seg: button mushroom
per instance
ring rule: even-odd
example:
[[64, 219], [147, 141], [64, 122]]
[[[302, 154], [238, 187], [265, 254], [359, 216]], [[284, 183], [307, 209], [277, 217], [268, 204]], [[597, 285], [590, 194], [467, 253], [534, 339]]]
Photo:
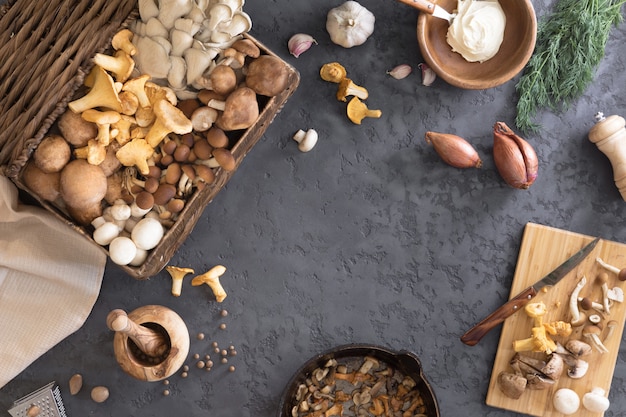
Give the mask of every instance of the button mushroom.
[[304, 130], [300, 129], [294, 134], [293, 138], [298, 144], [298, 149], [302, 152], [308, 152], [313, 149], [316, 144], [318, 140], [318, 135], [317, 131], [313, 129], [309, 129], [305, 132]]
[[608, 409], [610, 405], [610, 400], [606, 397], [606, 393], [604, 389], [596, 387], [589, 392], [583, 395], [582, 402], [584, 407], [588, 410], [592, 412], [602, 413]]
[[45, 137], [40, 143], [33, 153], [32, 160], [37, 167], [42, 171], [46, 173], [60, 172], [70, 160], [71, 156], [71, 151], [68, 142], [61, 136], [52, 134]]
[[74, 146], [79, 147], [86, 146], [89, 139], [94, 139], [97, 135], [97, 127], [94, 123], [88, 122], [81, 117], [81, 114], [73, 112], [72, 110], [68, 109], [60, 116], [57, 126], [61, 134], [67, 142]]
[[101, 168], [97, 166], [89, 164], [86, 160], [77, 159], [68, 163], [61, 172], [60, 183], [60, 190], [63, 201], [69, 206], [79, 211], [84, 210], [99, 204], [103, 199], [107, 190], [107, 180], [105, 175]]
[[164, 234], [164, 229], [160, 222], [156, 219], [149, 217], [145, 217], [138, 222], [132, 230], [131, 235], [132, 240], [139, 249], [150, 250], [156, 247], [160, 242]]
[[567, 388], [561, 388], [554, 393], [553, 400], [553, 404], [556, 410], [561, 413], [568, 415], [575, 413], [579, 409], [580, 403], [580, 399], [577, 393], [571, 389]]

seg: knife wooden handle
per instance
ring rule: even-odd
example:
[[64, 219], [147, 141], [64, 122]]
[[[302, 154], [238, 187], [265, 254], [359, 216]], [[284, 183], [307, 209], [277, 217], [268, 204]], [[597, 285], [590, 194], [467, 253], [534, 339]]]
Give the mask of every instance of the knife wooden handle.
[[434, 13], [435, 5], [433, 2], [426, 0], [397, 0], [400, 2], [415, 8], [421, 11], [432, 15]]
[[461, 341], [467, 345], [472, 346], [476, 345], [487, 333], [507, 318], [523, 308], [537, 293], [532, 285], [514, 297], [500, 307], [461, 336]]

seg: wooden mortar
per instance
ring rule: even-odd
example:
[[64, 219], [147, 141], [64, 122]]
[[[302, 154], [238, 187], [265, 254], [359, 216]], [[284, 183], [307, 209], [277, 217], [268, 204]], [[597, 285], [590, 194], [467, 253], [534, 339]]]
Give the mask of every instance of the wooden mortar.
[[117, 362], [125, 372], [137, 379], [144, 381], [160, 381], [172, 375], [180, 369], [189, 354], [190, 340], [188, 330], [183, 320], [178, 314], [166, 307], [155, 305], [148, 305], [139, 308], [128, 314], [119, 309], [112, 310], [107, 317], [107, 326], [116, 333], [114, 337], [114, 351]]

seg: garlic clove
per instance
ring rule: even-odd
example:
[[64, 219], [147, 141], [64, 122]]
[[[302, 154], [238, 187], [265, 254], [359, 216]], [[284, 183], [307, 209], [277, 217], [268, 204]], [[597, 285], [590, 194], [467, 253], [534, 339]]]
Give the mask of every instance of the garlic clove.
[[429, 131], [425, 135], [425, 139], [427, 143], [432, 144], [435, 150], [442, 159], [446, 163], [457, 168], [480, 168], [482, 165], [482, 161], [474, 147], [468, 141], [461, 137], [453, 134], [448, 134]]
[[406, 64], [400, 64], [402, 65], [398, 65], [392, 69], [387, 71], [387, 74], [398, 80], [403, 79], [410, 75], [412, 71], [412, 67], [410, 65]]
[[431, 68], [425, 63], [420, 63], [417, 67], [421, 70], [422, 78], [422, 84], [425, 86], [429, 86], [434, 82], [436, 78], [436, 74], [434, 70]]
[[503, 122], [496, 122], [493, 129], [494, 144], [493, 149], [494, 162], [499, 173], [506, 183], [515, 188], [522, 189], [528, 189], [537, 178], [538, 168], [538, 159], [535, 151], [531, 145], [515, 133]]
[[293, 56], [297, 58], [303, 53], [307, 51], [313, 44], [317, 44], [317, 42], [311, 35], [301, 33], [297, 33], [292, 36], [288, 41], [288, 47], [289, 51]]

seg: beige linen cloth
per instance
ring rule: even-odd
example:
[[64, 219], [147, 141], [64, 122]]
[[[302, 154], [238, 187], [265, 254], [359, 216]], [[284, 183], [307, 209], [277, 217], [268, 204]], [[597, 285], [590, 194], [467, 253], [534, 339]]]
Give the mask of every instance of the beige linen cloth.
[[39, 357], [65, 338], [79, 329], [88, 317], [99, 294], [106, 261], [106, 255], [61, 221], [42, 208], [21, 204], [18, 200], [18, 191], [14, 184], [5, 177], [0, 176], [0, 387], [4, 386]]

